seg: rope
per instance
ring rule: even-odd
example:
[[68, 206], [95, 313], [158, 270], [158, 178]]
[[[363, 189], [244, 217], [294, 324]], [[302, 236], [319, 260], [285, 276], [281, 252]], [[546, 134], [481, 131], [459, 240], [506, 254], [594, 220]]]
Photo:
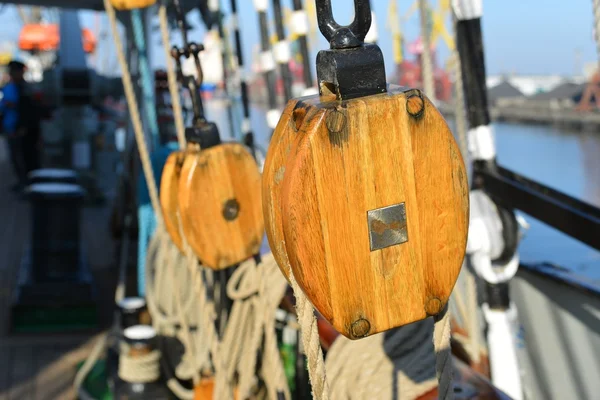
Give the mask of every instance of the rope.
[[435, 101], [435, 88], [433, 74], [433, 69], [430, 46], [430, 33], [428, 29], [428, 9], [427, 0], [419, 0], [420, 20], [422, 34], [421, 36], [423, 48], [422, 55], [422, 82], [425, 93], [431, 101]]
[[119, 359], [118, 377], [127, 382], [138, 383], [145, 383], [157, 381], [160, 376], [160, 363], [159, 365], [160, 353], [158, 350], [154, 350], [146, 354], [133, 357], [128, 354], [129, 346], [122, 344]]
[[151, 164], [148, 149], [144, 135], [137, 102], [131, 78], [131, 75], [126, 61], [123, 44], [119, 35], [115, 11], [109, 0], [104, 0], [104, 3], [116, 49], [117, 57], [122, 73], [122, 79], [129, 110], [131, 115], [134, 132], [142, 166], [143, 171], [147, 182], [151, 201], [159, 225], [163, 224], [158, 195], [158, 191]]
[[152, 79], [151, 70], [147, 54], [147, 47], [145, 39], [145, 34], [144, 25], [142, 21], [142, 11], [139, 9], [132, 9], [131, 14], [132, 28], [134, 41], [138, 52], [138, 64], [142, 85], [142, 93], [145, 100], [144, 105], [153, 150], [157, 148], [159, 144], [159, 131], [155, 105], [154, 91], [152, 87]]
[[597, 49], [599, 66], [600, 66], [600, 0], [593, 0], [595, 32], [595, 37]]
[[355, 341], [340, 337], [335, 341], [328, 353], [326, 365], [331, 382], [331, 397], [335, 399], [350, 399], [354, 400], [371, 399], [414, 399], [434, 389], [437, 385], [434, 365], [435, 355], [433, 343], [428, 338], [433, 336], [434, 328], [433, 320], [429, 318], [424, 320], [383, 333]]
[[438, 389], [439, 394], [437, 398], [445, 400], [451, 400], [454, 398], [453, 383], [453, 371], [451, 350], [450, 341], [451, 334], [450, 319], [450, 313], [447, 304], [445, 308], [441, 313], [435, 317], [435, 321], [433, 339], [436, 356], [435, 368], [439, 384]]
[[166, 62], [166, 68], [168, 79], [169, 89], [174, 117], [178, 141], [180, 148], [185, 148], [186, 143], [184, 122], [180, 97], [176, 74], [174, 68], [170, 50], [168, 46], [170, 43], [167, 10], [165, 3], [163, 1], [159, 8], [158, 15]]
[[313, 308], [308, 299], [297, 283], [290, 267], [289, 272], [290, 281], [296, 300], [296, 311], [301, 328], [302, 341], [306, 354], [313, 398], [317, 400], [329, 400], [329, 388], [326, 376], [322, 350], [321, 348], [317, 323]]
[[[184, 388], [175, 377], [184, 380], [193, 379], [195, 383], [200, 382], [199, 370], [210, 368], [210, 360], [205, 340], [206, 333], [202, 326], [197, 322], [196, 297], [192, 287], [178, 284], [182, 282], [190, 282], [190, 275], [188, 270], [179, 266], [185, 261], [184, 257], [172, 243], [169, 239], [167, 232], [162, 228], [158, 228], [150, 243], [147, 256], [147, 304], [152, 317], [153, 326], [160, 335], [178, 338], [184, 345], [185, 353], [179, 364], [175, 366], [174, 377], [168, 377], [167, 385], [179, 398], [192, 399], [194, 395], [193, 391]], [[195, 326], [195, 331], [191, 333], [191, 326]]]
[[[447, 309], [434, 321], [430, 318], [356, 341], [352, 341], [344, 337], [339, 337], [330, 348], [326, 362], [327, 371], [331, 379], [330, 394], [332, 398], [358, 400], [375, 398], [380, 399], [415, 399], [432, 390], [438, 385], [439, 399], [446, 400], [453, 400], [452, 373], [452, 361], [450, 351], [450, 318]], [[433, 336], [433, 341], [426, 340]]]
[[454, 50], [452, 55], [452, 59], [454, 76], [454, 88], [455, 96], [454, 101], [456, 130], [460, 149], [466, 165], [470, 165], [470, 160], [468, 148], [466, 117], [465, 108], [464, 87], [462, 74], [460, 57], [458, 51]]

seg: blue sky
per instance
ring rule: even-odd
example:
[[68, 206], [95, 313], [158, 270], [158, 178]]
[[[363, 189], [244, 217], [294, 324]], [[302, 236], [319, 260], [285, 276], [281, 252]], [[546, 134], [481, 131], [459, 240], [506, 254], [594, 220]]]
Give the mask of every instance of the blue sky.
[[[513, 72], [520, 74], [553, 74], [572, 75], [587, 62], [593, 62], [597, 60], [595, 43], [592, 36], [593, 17], [591, 0], [574, 1], [556, 0], [528, 0], [524, 1], [510, 0], [484, 0], [484, 12], [483, 25], [488, 75]], [[243, 35], [245, 55], [247, 60], [251, 58], [252, 47], [257, 45], [259, 37], [258, 20], [251, 0], [238, 0], [240, 7], [240, 23]], [[378, 17], [380, 44], [385, 56], [389, 74], [393, 63], [391, 34], [386, 28], [386, 22], [389, 0], [372, 0], [373, 7]], [[20, 22], [14, 10], [7, 9], [0, 16], [0, 40], [16, 40], [20, 27]], [[340, 23], [349, 22], [352, 14], [352, 3], [348, 0], [333, 0], [334, 12]], [[401, 26], [408, 42], [416, 39], [419, 33], [419, 22], [417, 12]], [[164, 65], [164, 57], [158, 44], [160, 40], [158, 34], [153, 41], [153, 61], [157, 66]], [[83, 25], [92, 28], [95, 24], [95, 12], [80, 12]], [[440, 40], [438, 59], [444, 63], [449, 51]], [[405, 14], [413, 1], [396, 0], [399, 5], [401, 15]], [[198, 29], [190, 34], [197, 41], [202, 41], [203, 29]], [[324, 40], [319, 33], [319, 48], [326, 48]], [[221, 0], [225, 11], [229, 11], [229, 1]], [[284, 7], [291, 7], [291, 0], [282, 0]], [[192, 22], [198, 22], [198, 15], [193, 15]], [[109, 48], [99, 50], [112, 52], [112, 43]], [[437, 7], [437, 0], [432, 0], [433, 7]], [[313, 48], [314, 57], [318, 48]], [[406, 53], [407, 59], [412, 56]]]

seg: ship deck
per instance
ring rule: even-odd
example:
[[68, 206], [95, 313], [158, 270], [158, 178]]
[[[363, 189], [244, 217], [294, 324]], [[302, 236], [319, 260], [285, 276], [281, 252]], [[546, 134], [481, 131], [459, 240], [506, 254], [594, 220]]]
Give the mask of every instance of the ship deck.
[[63, 334], [12, 334], [10, 330], [10, 311], [16, 286], [21, 255], [30, 235], [29, 204], [10, 191], [10, 187], [14, 180], [10, 164], [5, 161], [0, 163], [0, 234], [0, 400], [27, 399], [70, 399], [75, 398], [72, 385], [78, 363], [84, 360], [98, 337], [110, 323], [116, 279], [115, 245], [109, 231], [110, 200], [106, 206], [82, 208], [81, 240], [87, 250], [88, 259], [97, 290], [99, 321], [98, 329], [84, 332]]

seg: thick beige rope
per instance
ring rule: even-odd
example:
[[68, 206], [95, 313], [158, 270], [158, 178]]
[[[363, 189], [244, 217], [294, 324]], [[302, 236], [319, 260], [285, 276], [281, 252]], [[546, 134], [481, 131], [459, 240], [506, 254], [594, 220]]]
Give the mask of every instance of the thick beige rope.
[[173, 64], [173, 60], [171, 58], [169, 33], [167, 12], [165, 2], [162, 2], [159, 8], [158, 14], [162, 39], [166, 62], [166, 67], [172, 106], [179, 146], [183, 149], [186, 145], [185, 130], [180, 97], [180, 93], [178, 88], [177, 79]]
[[436, 356], [431, 338], [435, 329], [431, 318], [356, 341], [340, 336], [334, 343], [327, 354], [326, 365], [330, 380], [331, 398], [338, 400], [356, 400], [379, 399], [383, 400], [402, 399], [414, 399], [432, 390], [438, 385], [434, 366]]
[[329, 387], [325, 371], [325, 366], [320, 341], [317, 322], [312, 305], [297, 283], [289, 266], [289, 273], [290, 281], [296, 300], [296, 311], [301, 328], [301, 332], [302, 340], [307, 359], [310, 380], [312, 388], [312, 394], [314, 399], [319, 400], [329, 400]]
[[128, 356], [128, 346], [123, 344], [121, 348], [119, 359], [118, 376], [123, 380], [127, 382], [138, 383], [145, 383], [157, 381], [160, 377], [160, 353], [158, 350], [154, 350], [147, 354], [134, 357]]
[[105, 9], [110, 23], [111, 31], [116, 49], [117, 57], [121, 70], [124, 89], [138, 149], [143, 170], [147, 182], [150, 197], [157, 221], [157, 225], [162, 225], [163, 221], [160, 206], [157, 187], [153, 171], [150, 160], [149, 153], [142, 126], [138, 105], [124, 51], [123, 44], [119, 35], [115, 11], [109, 0], [104, 0]]
[[454, 399], [454, 387], [452, 383], [454, 375], [454, 370], [452, 364], [452, 350], [450, 346], [450, 337], [451, 333], [450, 326], [450, 311], [447, 304], [443, 311], [439, 314], [435, 316], [435, 323], [433, 333], [433, 346], [435, 349], [436, 358], [435, 359], [435, 370], [439, 384], [438, 388], [439, 394], [438, 399], [449, 400]]
[[422, 83], [424, 91], [427, 96], [431, 101], [435, 102], [436, 98], [435, 91], [435, 87], [433, 71], [433, 66], [430, 48], [430, 32], [426, 31], [428, 11], [428, 4], [427, 0], [418, 0], [419, 4], [420, 22], [422, 35], [421, 36], [423, 49], [422, 54], [422, 75]]

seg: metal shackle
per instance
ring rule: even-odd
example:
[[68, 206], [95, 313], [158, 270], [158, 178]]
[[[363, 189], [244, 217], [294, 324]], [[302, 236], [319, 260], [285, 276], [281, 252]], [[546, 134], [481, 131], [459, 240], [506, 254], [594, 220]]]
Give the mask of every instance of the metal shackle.
[[332, 9], [331, 0], [316, 0], [317, 19], [319, 28], [324, 37], [329, 41], [332, 49], [338, 49], [358, 47], [362, 44], [371, 26], [372, 19], [371, 12], [370, 0], [354, 0], [355, 17], [352, 23], [346, 26], [339, 25], [334, 19]]

